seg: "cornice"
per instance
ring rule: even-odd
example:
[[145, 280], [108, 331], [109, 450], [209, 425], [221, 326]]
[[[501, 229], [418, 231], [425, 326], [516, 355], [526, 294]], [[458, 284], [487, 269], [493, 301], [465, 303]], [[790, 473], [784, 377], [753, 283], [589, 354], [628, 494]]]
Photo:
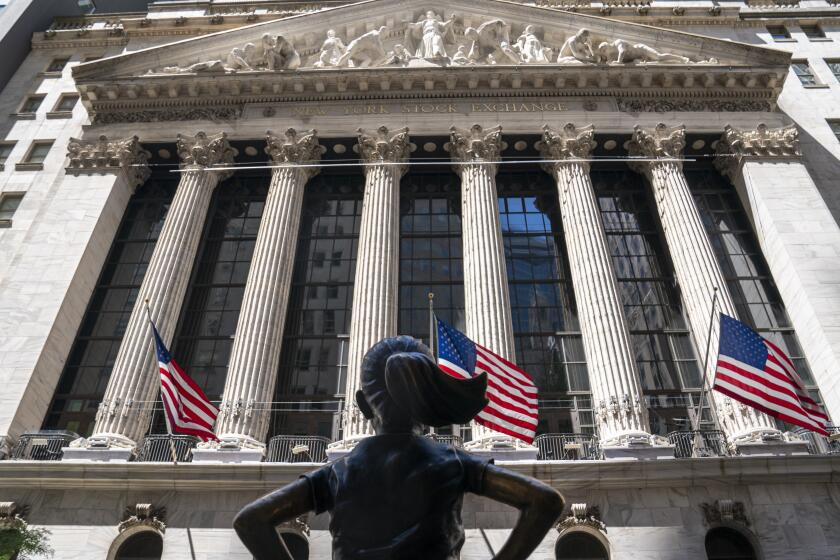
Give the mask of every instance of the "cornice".
[[[840, 484], [840, 456], [807, 456], [705, 458], [631, 462], [615, 461], [518, 461], [500, 464], [509, 469], [544, 481], [561, 490], [587, 489], [592, 490], [704, 486], [710, 484], [786, 484], [803, 483]], [[269, 491], [298, 479], [300, 475], [323, 465], [310, 463], [278, 464], [267, 463], [245, 464], [172, 463], [88, 463], [17, 461], [0, 461], [0, 480], [4, 489], [17, 488], [32, 491], [58, 490], [171, 491]]]

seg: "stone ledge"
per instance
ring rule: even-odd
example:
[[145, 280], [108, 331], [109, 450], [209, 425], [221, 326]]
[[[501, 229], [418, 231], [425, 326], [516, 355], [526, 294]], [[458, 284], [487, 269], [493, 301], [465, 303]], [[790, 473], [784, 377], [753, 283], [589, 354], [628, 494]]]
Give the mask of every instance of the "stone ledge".
[[[807, 483], [840, 483], [840, 456], [812, 456], [741, 457], [631, 461], [529, 461], [499, 462], [501, 466], [542, 480], [561, 490], [675, 487], [688, 487], [712, 482], [730, 484], [756, 484], [764, 482]], [[7, 461], [0, 461], [0, 487], [38, 489], [151, 490], [213, 490], [217, 489], [267, 491], [295, 480], [303, 473], [324, 466], [316, 463], [273, 464], [269, 463], [225, 464], [213, 463], [119, 463]]]

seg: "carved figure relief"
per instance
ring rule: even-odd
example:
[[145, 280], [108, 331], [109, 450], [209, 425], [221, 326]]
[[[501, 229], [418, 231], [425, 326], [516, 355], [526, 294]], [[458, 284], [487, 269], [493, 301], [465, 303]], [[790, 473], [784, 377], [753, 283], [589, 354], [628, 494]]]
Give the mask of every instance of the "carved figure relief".
[[[511, 24], [495, 17], [476, 26], [459, 27], [457, 15], [445, 20], [434, 11], [428, 10], [417, 22], [405, 22], [391, 29], [385, 25], [344, 41], [334, 29], [329, 29], [319, 50], [308, 56], [307, 63], [302, 65], [302, 58], [291, 40], [281, 35], [264, 34], [257, 43], [250, 43], [234, 48], [220, 59], [201, 61], [182, 66], [168, 66], [156, 72], [169, 74], [293, 70], [303, 67], [318, 69], [359, 68], [387, 66], [407, 66], [573, 64], [714, 64], [719, 62], [713, 58], [693, 60], [681, 54], [663, 51], [646, 44], [625, 39], [593, 34], [589, 29], [583, 28], [566, 37], [561, 46], [550, 45], [533, 24], [524, 25], [513, 42]], [[403, 41], [385, 44], [386, 38], [396, 36], [403, 36]]]

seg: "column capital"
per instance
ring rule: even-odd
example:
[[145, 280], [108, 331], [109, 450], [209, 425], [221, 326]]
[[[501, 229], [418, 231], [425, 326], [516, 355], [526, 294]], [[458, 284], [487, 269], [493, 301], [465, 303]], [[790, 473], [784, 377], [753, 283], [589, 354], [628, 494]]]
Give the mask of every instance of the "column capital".
[[101, 135], [96, 141], [87, 141], [75, 138], [71, 138], [68, 144], [67, 153], [69, 160], [66, 170], [69, 174], [77, 175], [83, 172], [88, 173], [106, 173], [124, 171], [133, 187], [138, 186], [147, 180], [150, 174], [148, 163], [151, 154], [142, 147], [137, 136], [113, 140], [109, 140], [105, 135]]
[[542, 164], [543, 169], [550, 173], [554, 172], [557, 166], [571, 163], [575, 163], [589, 167], [587, 160], [595, 146], [594, 137], [594, 127], [590, 125], [578, 128], [572, 123], [568, 123], [561, 129], [557, 129], [548, 125], [544, 125], [542, 139], [537, 146], [541, 154], [547, 161]]
[[[674, 159], [681, 158], [685, 147], [685, 125], [669, 126], [661, 122], [652, 128], [645, 128], [639, 125], [635, 125], [628, 152], [631, 157], [635, 157], [659, 159]], [[636, 162], [630, 161], [629, 165], [631, 169], [641, 174], [646, 175], [650, 174], [652, 162]], [[682, 166], [681, 162], [674, 162], [680, 169]]]
[[405, 127], [392, 131], [385, 126], [381, 126], [375, 130], [365, 130], [360, 127], [357, 131], [358, 151], [360, 157], [366, 168], [371, 165], [386, 164], [397, 164], [400, 174], [404, 174], [408, 170], [406, 165], [410, 151], [409, 129]]
[[456, 172], [460, 173], [465, 164], [491, 162], [491, 173], [495, 174], [503, 145], [501, 137], [503, 128], [499, 125], [488, 129], [483, 128], [475, 123], [470, 129], [463, 129], [453, 126], [450, 130], [450, 141], [448, 145], [449, 151], [454, 163]]
[[288, 128], [282, 137], [274, 134], [270, 130], [266, 132], [266, 144], [265, 153], [270, 156], [274, 164], [306, 165], [310, 166], [301, 168], [306, 174], [309, 179], [321, 170], [316, 166], [325, 150], [319, 143], [316, 130], [297, 131], [293, 128]]
[[747, 159], [765, 160], [784, 159], [798, 159], [801, 155], [798, 133], [798, 128], [793, 124], [783, 127], [770, 129], [763, 122], [755, 129], [739, 129], [727, 125], [716, 149], [715, 167], [724, 175], [734, 178], [742, 163]]
[[[210, 136], [201, 130], [193, 136], [177, 135], [177, 151], [182, 163], [182, 168], [206, 168], [218, 166], [229, 166], [233, 164], [234, 158], [239, 152], [229, 144], [226, 133], [223, 132]], [[231, 176], [233, 171], [223, 171], [220, 180]]]

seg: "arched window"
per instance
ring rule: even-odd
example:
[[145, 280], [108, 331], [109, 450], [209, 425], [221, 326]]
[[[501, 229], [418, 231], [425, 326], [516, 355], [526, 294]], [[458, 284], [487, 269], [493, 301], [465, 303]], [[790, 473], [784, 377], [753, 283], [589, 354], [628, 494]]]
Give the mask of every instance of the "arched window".
[[730, 528], [724, 527], [718, 527], [709, 531], [706, 536], [705, 543], [705, 547], [708, 560], [758, 560], [753, 546], [748, 538], [740, 532]]
[[558, 560], [609, 560], [609, 554], [606, 546], [602, 540], [593, 535], [588, 532], [582, 531], [572, 531], [560, 536], [555, 546], [555, 558]]
[[162, 554], [163, 542], [161, 536], [156, 531], [148, 530], [144, 530], [134, 534], [123, 542], [119, 547], [114, 557], [114, 560], [160, 560]]

